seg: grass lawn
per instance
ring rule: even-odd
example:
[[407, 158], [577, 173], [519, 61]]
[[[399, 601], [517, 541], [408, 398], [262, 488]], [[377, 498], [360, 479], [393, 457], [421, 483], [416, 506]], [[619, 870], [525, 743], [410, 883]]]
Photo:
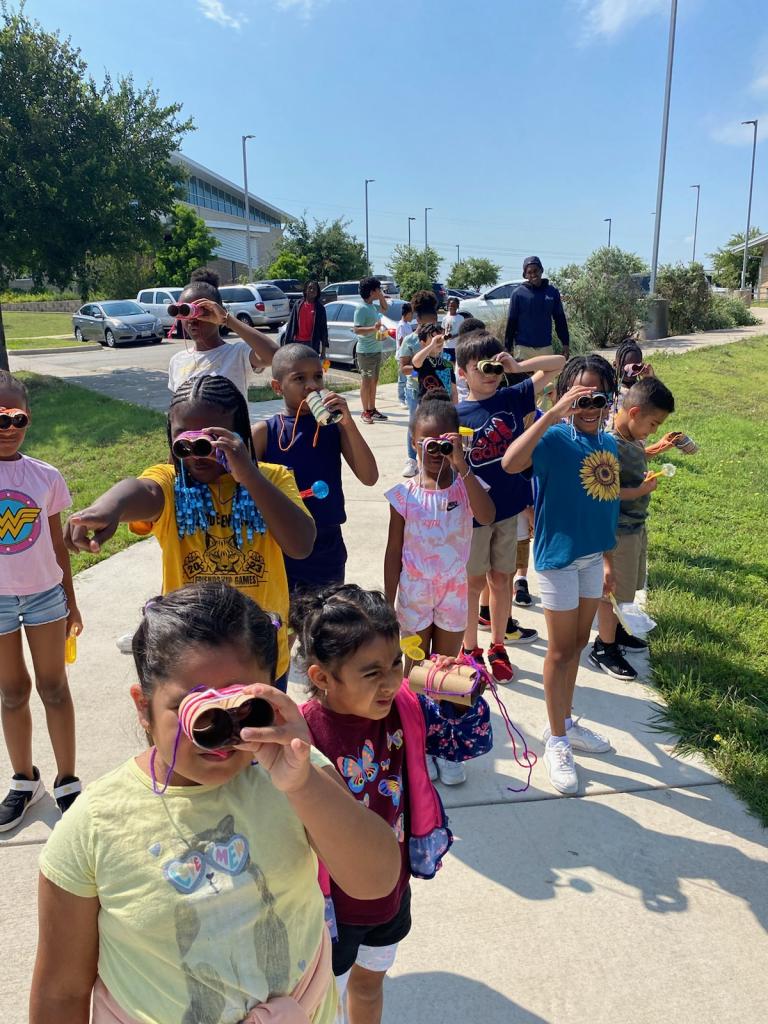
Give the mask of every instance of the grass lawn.
[[11, 340], [7, 342], [7, 348], [9, 352], [42, 349], [51, 349], [72, 348], [78, 344], [73, 337], [63, 339], [55, 338], [19, 339]]
[[[334, 377], [332, 372], [325, 374], [325, 386], [327, 390], [332, 391], [337, 394], [341, 394], [350, 391], [359, 390], [360, 385], [356, 382]], [[274, 401], [279, 397], [268, 383], [263, 385], [249, 387], [248, 392], [248, 401], [253, 402]]]
[[[113, 484], [126, 477], [138, 475], [147, 466], [167, 461], [168, 451], [165, 430], [165, 417], [157, 412], [100, 395], [92, 391], [54, 378], [28, 373], [19, 373], [29, 389], [32, 420], [23, 449], [25, 454], [49, 462], [63, 473], [73, 498], [73, 510], [83, 509]], [[122, 525], [106, 546], [105, 552], [99, 555], [83, 554], [72, 556], [73, 571], [77, 572], [126, 547], [137, 539]]]
[[768, 336], [679, 356], [653, 356], [655, 372], [674, 392], [677, 411], [662, 428], [684, 430], [702, 446], [696, 456], [664, 455], [661, 460], [677, 464], [677, 476], [662, 482], [652, 498], [650, 523], [649, 612], [660, 625], [650, 636], [654, 678], [668, 705], [663, 716], [681, 736], [683, 749], [700, 751], [768, 827], [768, 539]]
[[21, 339], [67, 335], [72, 338], [73, 334], [71, 314], [58, 312], [43, 312], [3, 311], [3, 321], [7, 342]]

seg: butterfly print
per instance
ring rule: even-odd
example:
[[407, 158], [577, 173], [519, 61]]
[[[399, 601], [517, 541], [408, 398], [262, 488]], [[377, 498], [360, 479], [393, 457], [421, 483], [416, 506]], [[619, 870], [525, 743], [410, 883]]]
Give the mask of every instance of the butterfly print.
[[402, 729], [398, 729], [392, 734], [387, 733], [387, 746], [390, 751], [394, 745], [399, 750], [403, 744], [403, 733]]
[[379, 793], [392, 799], [393, 805], [397, 808], [400, 804], [402, 789], [401, 779], [398, 775], [387, 779], [383, 779], [379, 782], [378, 789]]
[[379, 771], [379, 764], [374, 761], [374, 747], [370, 740], [366, 740], [363, 745], [361, 757], [357, 758], [344, 756], [337, 759], [337, 765], [341, 773], [346, 779], [349, 787], [353, 793], [360, 793], [368, 782], [372, 782], [377, 778]]

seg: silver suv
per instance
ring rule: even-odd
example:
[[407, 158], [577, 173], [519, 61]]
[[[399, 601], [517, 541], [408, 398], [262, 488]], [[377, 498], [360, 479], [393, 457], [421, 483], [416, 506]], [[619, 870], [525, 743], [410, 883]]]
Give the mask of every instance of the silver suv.
[[289, 299], [282, 290], [267, 282], [257, 282], [244, 285], [232, 285], [220, 286], [219, 291], [225, 306], [230, 313], [245, 324], [253, 326], [279, 327], [288, 320], [290, 309]]

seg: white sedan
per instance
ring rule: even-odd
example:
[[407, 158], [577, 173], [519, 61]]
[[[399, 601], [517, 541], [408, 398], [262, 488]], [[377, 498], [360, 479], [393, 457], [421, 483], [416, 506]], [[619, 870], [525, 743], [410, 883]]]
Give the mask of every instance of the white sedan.
[[483, 321], [490, 319], [498, 319], [500, 315], [508, 311], [511, 294], [525, 281], [521, 279], [496, 285], [491, 288], [485, 289], [476, 297], [462, 300], [459, 305], [459, 312], [475, 317]]

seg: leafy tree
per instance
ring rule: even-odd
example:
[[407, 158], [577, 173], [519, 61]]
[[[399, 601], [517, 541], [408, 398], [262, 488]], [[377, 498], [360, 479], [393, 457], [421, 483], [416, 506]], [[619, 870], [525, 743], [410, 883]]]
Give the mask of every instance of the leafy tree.
[[448, 287], [459, 289], [479, 289], [485, 286], [491, 286], [497, 283], [502, 267], [485, 258], [469, 258], [453, 264], [447, 280]]
[[440, 261], [439, 253], [434, 249], [430, 247], [418, 249], [407, 245], [396, 245], [387, 268], [393, 275], [403, 298], [407, 300], [416, 292], [420, 290], [431, 290], [433, 283], [437, 278]]
[[[180, 105], [161, 106], [156, 92], [149, 88], [137, 89], [131, 77], [113, 82], [108, 76], [100, 87], [87, 72], [87, 66], [71, 42], [33, 22], [21, 10], [11, 13], [5, 3], [0, 4], [0, 232], [2, 243], [1, 276], [5, 279], [29, 273], [38, 284], [45, 279], [63, 288], [76, 278], [85, 297], [93, 279], [94, 261], [103, 256], [126, 254], [161, 238], [161, 216], [170, 213], [177, 196], [180, 170], [168, 159], [192, 124], [178, 119]], [[0, 319], [0, 365], [8, 366]]]
[[347, 229], [349, 222], [340, 217], [330, 222], [315, 220], [314, 227], [310, 227], [305, 215], [290, 222], [285, 229], [283, 239], [279, 245], [277, 260], [284, 252], [306, 260], [306, 276], [321, 281], [333, 281], [365, 277], [369, 273], [364, 244], [354, 237]]
[[[735, 253], [728, 251], [730, 247], [743, 243], [745, 235], [743, 231], [732, 235], [725, 245], [707, 256], [713, 265], [715, 282], [722, 287], [733, 289], [740, 289], [743, 261], [743, 252]], [[759, 248], [751, 248], [748, 255], [747, 266], [746, 285], [752, 287], [757, 286], [761, 261], [761, 252]], [[751, 227], [750, 232], [750, 239], [758, 236], [762, 233], [758, 227]]]
[[267, 269], [265, 276], [269, 279], [294, 279], [305, 283], [311, 276], [307, 257], [288, 251], [284, 249]]
[[656, 283], [656, 293], [668, 301], [670, 333], [674, 335], [691, 333], [697, 330], [706, 329], [712, 314], [712, 295], [701, 264], [697, 262], [693, 264], [679, 263], [675, 265], [665, 265], [659, 268]]
[[100, 258], [94, 261], [91, 270], [91, 275], [97, 284], [99, 292], [111, 298], [130, 298], [135, 296], [139, 291], [152, 285], [155, 281], [154, 261], [151, 249], [147, 249], [125, 256], [110, 256]]
[[156, 275], [159, 281], [166, 285], [184, 286], [189, 282], [192, 271], [209, 261], [213, 255], [217, 240], [207, 227], [203, 219], [189, 206], [177, 202], [173, 207], [170, 223], [166, 226], [165, 243], [155, 256], [154, 265]]

